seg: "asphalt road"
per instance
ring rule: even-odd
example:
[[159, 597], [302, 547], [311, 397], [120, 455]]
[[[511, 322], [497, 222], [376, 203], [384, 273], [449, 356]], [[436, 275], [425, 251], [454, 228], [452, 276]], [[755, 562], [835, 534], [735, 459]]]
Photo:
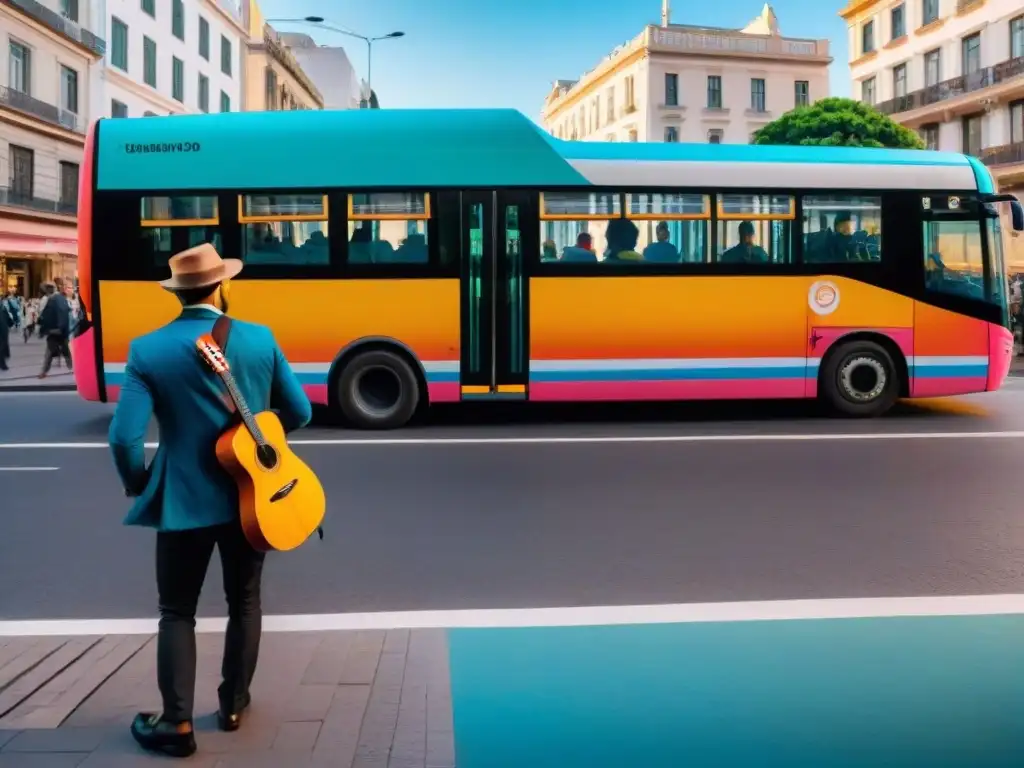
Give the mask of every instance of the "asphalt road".
[[[302, 439], [335, 442], [297, 447], [326, 483], [330, 507], [324, 542], [312, 541], [297, 552], [271, 557], [265, 577], [265, 611], [273, 614], [397, 610], [605, 605], [778, 599], [1024, 593], [1024, 518], [1021, 496], [1022, 439], [993, 433], [1024, 430], [1024, 382], [1012, 381], [1002, 393], [901, 407], [893, 416], [868, 422], [823, 419], [808, 405], [630, 406], [549, 410], [530, 408], [450, 410], [417, 427], [388, 434], [354, 433], [322, 425], [303, 432]], [[0, 619], [134, 618], [155, 616], [152, 532], [119, 525], [127, 507], [105, 448], [18, 448], [17, 443], [103, 443], [111, 408], [79, 402], [74, 395], [0, 394], [0, 489]], [[219, 578], [211, 578], [200, 610], [203, 615], [223, 615]], [[56, 471], [9, 471], [21, 467], [59, 467]]]

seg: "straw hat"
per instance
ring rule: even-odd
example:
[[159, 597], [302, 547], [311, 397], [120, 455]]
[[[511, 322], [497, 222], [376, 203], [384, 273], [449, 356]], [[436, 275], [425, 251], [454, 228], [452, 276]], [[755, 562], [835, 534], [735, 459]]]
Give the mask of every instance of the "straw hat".
[[214, 286], [239, 274], [243, 267], [243, 261], [236, 259], [222, 259], [216, 249], [210, 243], [204, 243], [172, 256], [169, 261], [171, 273], [170, 279], [161, 281], [159, 285], [168, 290], [187, 290]]

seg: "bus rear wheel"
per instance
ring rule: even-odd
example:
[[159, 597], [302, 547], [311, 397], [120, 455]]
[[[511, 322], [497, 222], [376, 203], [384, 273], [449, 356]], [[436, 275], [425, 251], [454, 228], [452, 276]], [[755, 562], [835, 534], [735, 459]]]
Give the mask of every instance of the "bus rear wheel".
[[378, 349], [357, 354], [345, 366], [337, 381], [337, 401], [345, 421], [358, 428], [380, 430], [393, 429], [406, 425], [416, 412], [420, 396], [417, 378], [409, 363], [399, 355], [389, 351]]
[[880, 416], [889, 410], [898, 398], [900, 390], [899, 374], [890, 354], [881, 345], [865, 340], [843, 343], [829, 355], [821, 373], [819, 384], [821, 397], [838, 414], [849, 417], [867, 418]]

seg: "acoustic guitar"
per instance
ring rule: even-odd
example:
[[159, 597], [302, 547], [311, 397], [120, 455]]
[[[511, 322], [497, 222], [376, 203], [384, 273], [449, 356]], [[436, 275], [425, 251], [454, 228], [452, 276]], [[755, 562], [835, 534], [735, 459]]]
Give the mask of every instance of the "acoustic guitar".
[[318, 530], [324, 518], [326, 507], [325, 491], [315, 474], [288, 446], [284, 428], [277, 415], [269, 411], [253, 414], [239, 389], [221, 348], [211, 335], [204, 335], [196, 341], [200, 356], [222, 380], [242, 422], [228, 430], [216, 441], [217, 460], [238, 484], [241, 521], [244, 533], [251, 546], [258, 551], [287, 551], [299, 546]]

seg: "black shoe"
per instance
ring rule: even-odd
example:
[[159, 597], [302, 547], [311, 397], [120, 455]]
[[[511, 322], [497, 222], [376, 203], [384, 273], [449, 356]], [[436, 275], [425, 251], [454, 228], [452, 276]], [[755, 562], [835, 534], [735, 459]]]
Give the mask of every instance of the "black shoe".
[[190, 730], [186, 733], [179, 732], [177, 725], [163, 720], [161, 715], [150, 713], [138, 713], [132, 723], [131, 733], [136, 742], [145, 750], [159, 753], [172, 757], [188, 757], [194, 754], [197, 749], [194, 733], [189, 723]]
[[252, 698], [247, 695], [244, 704], [235, 711], [232, 711], [222, 705], [217, 714], [217, 719], [219, 730], [226, 732], [232, 732], [236, 731], [240, 728], [242, 720], [242, 715], [249, 706]]

